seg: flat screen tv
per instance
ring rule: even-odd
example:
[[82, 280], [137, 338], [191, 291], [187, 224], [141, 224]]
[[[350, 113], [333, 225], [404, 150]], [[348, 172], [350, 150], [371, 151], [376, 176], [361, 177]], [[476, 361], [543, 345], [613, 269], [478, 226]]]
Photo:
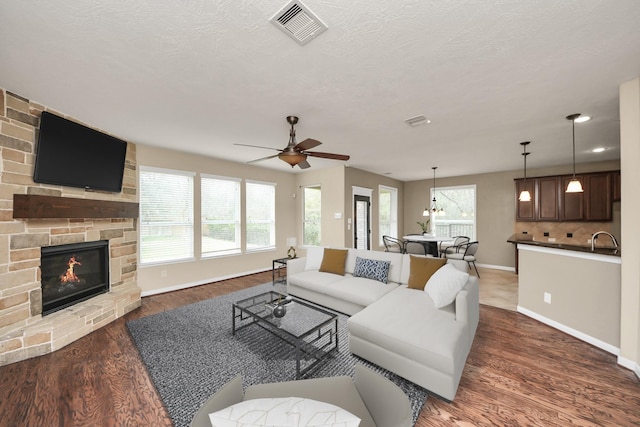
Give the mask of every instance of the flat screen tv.
[[45, 111], [42, 113], [34, 169], [34, 182], [99, 190], [111, 192], [121, 192], [127, 145], [125, 141], [116, 138]]

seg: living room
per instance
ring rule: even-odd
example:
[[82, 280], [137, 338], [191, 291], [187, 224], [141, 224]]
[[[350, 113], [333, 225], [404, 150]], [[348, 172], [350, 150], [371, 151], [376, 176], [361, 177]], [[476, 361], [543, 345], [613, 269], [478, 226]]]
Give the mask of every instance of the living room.
[[[337, 247], [352, 247], [353, 233], [348, 224], [352, 209], [353, 187], [372, 189], [372, 205], [376, 206], [379, 185], [398, 189], [398, 235], [420, 232], [416, 222], [429, 202], [433, 180], [430, 176], [431, 166], [439, 166], [437, 187], [475, 185], [477, 191], [476, 228], [481, 247], [478, 257], [481, 267], [512, 271], [515, 267], [513, 247], [506, 239], [515, 232], [514, 179], [522, 177], [519, 140], [527, 137], [510, 133], [508, 138], [504, 136], [499, 157], [509, 158], [509, 167], [468, 174], [461, 171], [455, 156], [461, 151], [437, 146], [420, 149], [417, 143], [400, 156], [402, 166], [412, 157], [422, 158], [422, 172], [412, 178], [402, 178], [401, 171], [387, 176], [385, 169], [367, 170], [358, 168], [357, 155], [383, 157], [357, 150], [347, 144], [330, 145], [331, 138], [321, 136], [329, 150], [351, 154], [354, 161], [349, 164], [313, 159], [311, 169], [296, 174], [279, 167], [248, 165], [242, 161], [175, 149], [182, 144], [154, 146], [143, 140], [128, 140], [132, 151], [125, 182], [130, 192], [115, 196], [89, 191], [54, 188], [35, 184], [32, 179], [32, 156], [37, 137], [37, 125], [25, 123], [12, 114], [22, 113], [36, 117], [44, 109], [55, 111], [91, 126], [122, 137], [108, 122], [98, 123], [82, 116], [85, 105], [71, 108], [38, 95], [38, 85], [22, 86], [25, 82], [15, 83], [10, 76], [0, 79], [2, 124], [0, 128], [3, 164], [1, 189], [3, 210], [1, 259], [2, 272], [4, 313], [17, 322], [27, 322], [22, 313], [30, 311], [35, 298], [27, 290], [36, 281], [33, 272], [38, 269], [30, 251], [10, 247], [11, 235], [21, 234], [21, 221], [13, 217], [12, 206], [14, 194], [25, 194], [37, 187], [46, 194], [53, 190], [58, 196], [87, 199], [137, 201], [138, 189], [137, 172], [141, 166], [176, 170], [276, 184], [276, 245], [273, 251], [247, 251], [244, 245], [239, 256], [200, 258], [199, 253], [199, 233], [194, 234], [194, 257], [192, 261], [157, 265], [143, 265], [136, 259], [139, 241], [132, 219], [124, 220], [119, 232], [113, 225], [89, 230], [92, 234], [113, 233], [122, 236], [122, 249], [117, 262], [124, 284], [135, 282], [143, 298], [148, 296], [270, 270], [272, 259], [286, 255], [288, 237], [294, 236], [301, 242], [300, 226], [302, 219], [301, 188], [312, 185], [321, 187], [323, 196], [322, 213], [322, 245]], [[625, 242], [622, 287], [623, 313], [619, 323], [624, 327], [620, 355], [624, 366], [638, 373], [640, 361], [640, 316], [638, 309], [640, 282], [632, 266], [638, 258], [631, 236], [636, 235], [637, 226], [622, 219], [633, 217], [636, 204], [633, 191], [637, 176], [637, 134], [632, 133], [640, 120], [626, 105], [633, 104], [634, 88], [633, 83], [640, 69], [626, 79], [616, 83], [616, 96], [620, 85], [620, 100], [615, 99], [614, 106], [620, 105], [621, 151], [626, 156], [600, 161], [594, 156], [585, 161], [584, 156], [576, 166], [577, 173], [621, 169], [625, 202], [616, 204], [614, 221], [620, 228], [620, 240]], [[288, 128], [281, 113], [277, 121], [269, 131], [269, 142], [253, 141], [240, 131], [245, 126], [250, 126], [253, 118], [244, 115], [233, 122], [241, 137], [226, 134], [227, 141], [215, 148], [222, 154], [234, 141], [279, 147], [286, 140]], [[528, 171], [529, 176], [538, 176], [569, 173], [572, 165], [565, 157], [558, 163], [535, 163]], [[303, 115], [298, 130], [300, 138], [315, 137], [314, 107], [299, 107]], [[563, 116], [575, 111], [571, 110], [558, 115], [562, 135], [550, 143], [570, 153], [570, 129]], [[373, 208], [371, 241], [373, 250], [381, 250], [377, 213]], [[234, 148], [236, 154], [250, 160], [267, 153], [252, 149], [242, 152]], [[74, 233], [67, 224], [50, 226], [59, 235]], [[147, 123], [135, 123], [129, 118], [123, 121], [134, 127], [146, 127]], [[176, 142], [182, 139], [179, 131], [171, 131], [171, 136]], [[24, 150], [16, 147], [17, 141], [31, 144]], [[537, 154], [535, 138], [531, 146], [532, 158]], [[25, 277], [16, 272], [24, 267], [30, 271]], [[9, 294], [5, 287], [10, 281], [15, 288]], [[186, 119], [184, 128], [192, 128], [194, 123]], [[297, 248], [299, 255], [304, 255], [304, 248], [300, 243]], [[33, 231], [38, 228], [37, 220], [30, 225]], [[337, 130], [325, 134], [336, 138]], [[585, 136], [578, 130], [578, 142]], [[194, 222], [200, 222], [196, 208]], [[299, 104], [294, 103], [286, 108], [295, 109]], [[182, 113], [175, 115], [175, 122], [180, 119]]]

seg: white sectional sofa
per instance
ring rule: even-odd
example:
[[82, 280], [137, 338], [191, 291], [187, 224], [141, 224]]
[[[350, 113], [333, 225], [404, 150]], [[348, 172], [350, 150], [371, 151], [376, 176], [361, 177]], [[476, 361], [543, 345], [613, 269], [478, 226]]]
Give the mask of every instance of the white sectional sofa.
[[[479, 302], [477, 277], [456, 272], [459, 285], [451, 296], [452, 302], [443, 306], [439, 294], [434, 294], [434, 289], [444, 289], [445, 295], [450, 284], [445, 278], [445, 270], [455, 270], [450, 267], [442, 268], [442, 274], [434, 275], [426, 287], [430, 292], [408, 287], [412, 255], [405, 254], [348, 249], [344, 275], [319, 271], [324, 248], [309, 248], [306, 257], [289, 260], [287, 268], [287, 289], [289, 294], [350, 315], [348, 322], [350, 351], [354, 354], [372, 362], [425, 388], [434, 394], [448, 400], [454, 399], [466, 360], [472, 345], [479, 319]], [[376, 280], [353, 276], [357, 257], [372, 260], [390, 261], [387, 284]], [[449, 260], [457, 269], [466, 273], [467, 267], [465, 262]], [[438, 278], [443, 278], [442, 283], [438, 283]]]

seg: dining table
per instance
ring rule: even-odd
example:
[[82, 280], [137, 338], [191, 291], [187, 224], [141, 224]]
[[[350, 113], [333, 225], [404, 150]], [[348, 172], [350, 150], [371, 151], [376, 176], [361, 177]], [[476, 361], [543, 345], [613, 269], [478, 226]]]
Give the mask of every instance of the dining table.
[[453, 243], [454, 239], [447, 237], [439, 237], [428, 234], [424, 234], [420, 235], [416, 234], [415, 235], [407, 235], [402, 237], [404, 241], [410, 242], [414, 242], [421, 243], [425, 248], [425, 253], [438, 257], [440, 256], [439, 249], [439, 244], [442, 242], [449, 242]]

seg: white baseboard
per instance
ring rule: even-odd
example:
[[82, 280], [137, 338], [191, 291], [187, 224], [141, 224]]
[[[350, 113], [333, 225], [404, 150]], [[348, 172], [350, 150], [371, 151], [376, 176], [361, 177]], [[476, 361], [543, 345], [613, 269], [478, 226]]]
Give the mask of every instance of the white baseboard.
[[493, 269], [506, 271], [515, 272], [515, 268], [514, 267], [502, 266], [498, 265], [482, 264], [477, 263], [476, 265], [479, 267]]
[[627, 359], [621, 356], [618, 356], [618, 364], [624, 367], [633, 371], [638, 379], [640, 379], [640, 364], [637, 363], [629, 359]]
[[518, 305], [517, 310], [518, 312], [541, 322], [552, 327], [577, 338], [614, 355], [619, 357], [620, 350], [619, 348], [579, 331], [541, 315]]
[[211, 283], [235, 278], [247, 275], [269, 271], [272, 269], [267, 267], [266, 269], [261, 269], [249, 271], [223, 276], [215, 277], [196, 282], [187, 283], [174, 285], [173, 286], [141, 292], [141, 296], [143, 297], [175, 291], [189, 288]]

